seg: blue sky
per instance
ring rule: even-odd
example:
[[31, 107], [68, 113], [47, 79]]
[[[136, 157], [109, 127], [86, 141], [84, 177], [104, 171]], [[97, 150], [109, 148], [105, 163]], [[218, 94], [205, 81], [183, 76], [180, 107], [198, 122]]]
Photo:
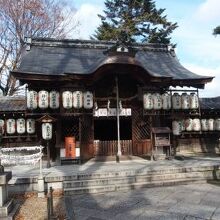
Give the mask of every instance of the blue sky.
[[[183, 66], [196, 73], [201, 75], [216, 76], [212, 83], [207, 84], [205, 90], [201, 90], [200, 95], [204, 97], [209, 97], [220, 96], [220, 36], [216, 37], [212, 35], [213, 28], [218, 25], [220, 25], [220, 0], [155, 0], [157, 8], [164, 8], [166, 9], [165, 13], [170, 21], [177, 22], [179, 26], [172, 35], [172, 41], [177, 44], [176, 52], [178, 58]], [[104, 0], [73, 0], [72, 3], [76, 10], [76, 19], [81, 23], [71, 38], [89, 39], [100, 22], [97, 14], [102, 12], [104, 8]]]

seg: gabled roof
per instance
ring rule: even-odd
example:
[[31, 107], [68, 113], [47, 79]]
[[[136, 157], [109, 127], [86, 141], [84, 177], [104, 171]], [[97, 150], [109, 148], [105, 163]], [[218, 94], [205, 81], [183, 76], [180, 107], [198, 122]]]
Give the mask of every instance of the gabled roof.
[[89, 75], [94, 73], [101, 67], [108, 64], [126, 64], [139, 66], [148, 74], [152, 77], [170, 78], [173, 80], [205, 80], [206, 82], [211, 81], [213, 77], [200, 76], [188, 70], [181, 65], [176, 56], [173, 50], [169, 50], [167, 45], [155, 44], [134, 44], [130, 46], [136, 51], [135, 56], [130, 56], [130, 54], [125, 52], [108, 53], [108, 50], [115, 46], [116, 42], [95, 41], [83, 40], [66, 40], [44, 39], [32, 39], [32, 42], [28, 46], [30, 50], [26, 51], [23, 56], [19, 68], [13, 72], [16, 77], [16, 73], [23, 73], [31, 75], [61, 76], [70, 75]]

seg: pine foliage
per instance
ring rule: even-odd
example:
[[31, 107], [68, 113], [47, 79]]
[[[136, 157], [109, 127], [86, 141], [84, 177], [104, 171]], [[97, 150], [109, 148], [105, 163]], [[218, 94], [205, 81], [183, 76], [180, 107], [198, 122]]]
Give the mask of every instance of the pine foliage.
[[218, 26], [213, 30], [213, 34], [216, 35], [220, 35], [220, 26]]
[[170, 35], [177, 27], [177, 23], [172, 23], [167, 20], [167, 16], [164, 13], [165, 9], [156, 9], [155, 1], [149, 0], [105, 0], [105, 6], [104, 15], [98, 15], [100, 18], [102, 23], [97, 29], [93, 37], [98, 40], [113, 40], [118, 41], [122, 40], [128, 42], [138, 42], [161, 43], [170, 43]]

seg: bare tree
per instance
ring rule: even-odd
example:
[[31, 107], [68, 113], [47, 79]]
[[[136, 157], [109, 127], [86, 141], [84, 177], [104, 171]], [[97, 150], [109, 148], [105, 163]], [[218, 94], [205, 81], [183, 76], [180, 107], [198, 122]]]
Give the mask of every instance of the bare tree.
[[10, 71], [15, 69], [18, 67], [20, 60], [22, 51], [25, 45], [24, 37], [46, 37], [63, 38], [71, 31], [76, 28], [77, 23], [73, 24], [73, 10], [64, 1], [56, 0], [0, 0], [0, 88], [3, 92], [3, 94], [12, 95], [17, 90], [16, 81], [10, 74]]

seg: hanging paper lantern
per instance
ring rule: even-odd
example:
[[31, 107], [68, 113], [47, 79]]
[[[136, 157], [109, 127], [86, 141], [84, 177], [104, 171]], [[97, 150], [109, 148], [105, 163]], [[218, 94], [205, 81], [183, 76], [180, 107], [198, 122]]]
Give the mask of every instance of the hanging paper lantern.
[[28, 91], [27, 94], [27, 108], [30, 109], [36, 109], [37, 107], [37, 92], [32, 90], [33, 91]]
[[41, 90], [40, 92], [39, 90], [38, 97], [38, 104], [39, 108], [44, 109], [48, 108], [49, 102], [48, 104], [49, 96], [49, 95], [47, 91], [43, 90]]
[[52, 139], [52, 123], [43, 123], [42, 126], [42, 136], [44, 140], [48, 140]]
[[14, 134], [16, 129], [15, 128], [15, 119], [7, 119], [6, 124], [6, 130], [7, 134]]
[[210, 131], [214, 131], [215, 126], [214, 125], [214, 119], [210, 118], [209, 120], [208, 118], [208, 130]]
[[185, 120], [185, 127], [186, 131], [192, 131], [193, 129], [193, 119], [189, 118]]
[[63, 107], [67, 109], [73, 108], [72, 107], [73, 103], [72, 96], [73, 98], [72, 93], [73, 92], [67, 91], [66, 91], [62, 93], [62, 97]]
[[164, 93], [162, 96], [162, 107], [164, 110], [168, 110], [171, 109], [171, 97], [168, 93]]
[[208, 120], [206, 119], [201, 119], [201, 130], [204, 131], [208, 131], [209, 127], [208, 124]]
[[182, 130], [182, 121], [176, 121], [176, 120], [172, 122], [172, 127], [173, 135], [180, 135]]
[[218, 119], [215, 119], [215, 130], [220, 131], [220, 118], [216, 118]]
[[83, 98], [84, 104], [84, 108], [87, 109], [92, 109], [93, 107], [93, 94], [91, 92], [87, 91], [85, 92], [84, 93], [84, 100]]
[[143, 103], [144, 109], [149, 110], [153, 109], [153, 103], [152, 94], [150, 93], [145, 93], [143, 96]]
[[59, 92], [55, 91], [51, 91], [49, 94], [49, 102], [50, 108], [54, 109], [58, 109], [59, 107], [59, 101], [60, 97]]
[[190, 98], [188, 94], [186, 93], [182, 93], [181, 98], [181, 103], [182, 109], [189, 109], [190, 105]]
[[198, 109], [199, 107], [199, 101], [198, 96], [194, 93], [190, 93], [190, 109]]
[[199, 118], [195, 118], [194, 120], [193, 118], [193, 130], [196, 131], [200, 131], [201, 129], [201, 123]]
[[34, 134], [35, 132], [35, 120], [33, 119], [27, 119], [26, 121], [26, 125], [27, 133], [30, 134]]
[[5, 130], [5, 121], [2, 119], [0, 119], [0, 135], [3, 134], [4, 134]]
[[77, 109], [82, 108], [83, 102], [83, 95], [81, 91], [74, 91], [73, 94], [73, 107]]
[[172, 97], [172, 103], [173, 109], [181, 109], [181, 97], [178, 93], [174, 93]]
[[25, 119], [24, 118], [20, 118], [16, 120], [16, 126], [18, 135], [19, 134], [24, 134], [25, 132]]
[[159, 93], [155, 93], [152, 95], [153, 103], [153, 108], [156, 110], [158, 110], [162, 108], [162, 98], [160, 94]]

